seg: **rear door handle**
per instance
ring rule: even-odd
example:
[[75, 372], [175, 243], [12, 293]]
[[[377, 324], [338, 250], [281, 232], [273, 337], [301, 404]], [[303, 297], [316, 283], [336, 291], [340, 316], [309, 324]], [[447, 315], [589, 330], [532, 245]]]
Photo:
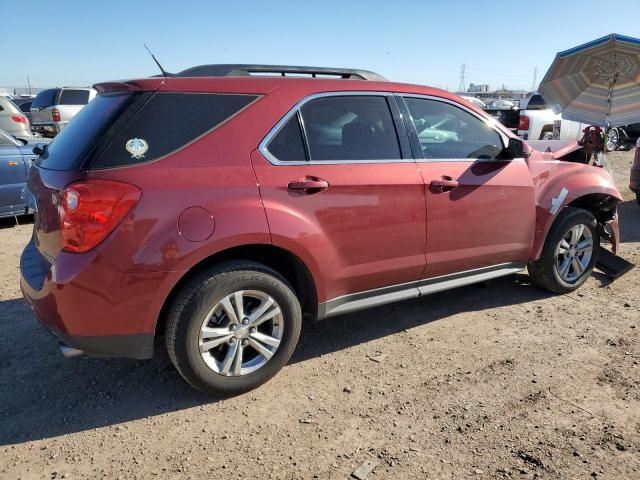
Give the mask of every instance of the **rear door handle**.
[[293, 192], [309, 194], [316, 193], [326, 190], [329, 186], [329, 183], [325, 180], [315, 177], [306, 177], [299, 180], [288, 182], [288, 190]]
[[438, 179], [432, 180], [430, 184], [432, 188], [442, 192], [451, 190], [459, 186], [458, 180], [448, 176], [443, 176]]

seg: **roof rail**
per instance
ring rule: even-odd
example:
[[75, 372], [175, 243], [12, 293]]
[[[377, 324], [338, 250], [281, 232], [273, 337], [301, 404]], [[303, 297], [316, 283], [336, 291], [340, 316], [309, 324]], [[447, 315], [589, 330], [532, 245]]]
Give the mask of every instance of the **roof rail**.
[[332, 76], [347, 79], [356, 79], [376, 81], [386, 81], [386, 79], [380, 75], [370, 71], [355, 69], [351, 69], [319, 67], [276, 65], [234, 64], [212, 64], [192, 67], [173, 75], [177, 77], [203, 77], [210, 76], [214, 77], [235, 76], [249, 76], [253, 74], [275, 74], [283, 77], [292, 74], [298, 74], [309, 75], [314, 78], [318, 76]]

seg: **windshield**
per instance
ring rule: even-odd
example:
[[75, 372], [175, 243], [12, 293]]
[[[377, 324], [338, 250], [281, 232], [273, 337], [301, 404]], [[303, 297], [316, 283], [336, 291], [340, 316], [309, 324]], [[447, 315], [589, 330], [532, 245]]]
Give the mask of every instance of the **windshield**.
[[60, 89], [49, 89], [41, 92], [37, 95], [32, 104], [32, 108], [45, 108], [51, 106], [55, 104], [55, 98], [59, 90]]

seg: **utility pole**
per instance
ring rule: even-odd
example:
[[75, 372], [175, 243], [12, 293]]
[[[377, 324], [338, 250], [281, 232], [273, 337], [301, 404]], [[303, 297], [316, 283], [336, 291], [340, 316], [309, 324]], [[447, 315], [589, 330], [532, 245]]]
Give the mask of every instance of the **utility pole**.
[[462, 64], [460, 70], [460, 79], [459, 92], [466, 92], [466, 85], [465, 78], [466, 68], [466, 64]]
[[31, 87], [29, 75], [27, 75], [27, 78], [28, 92], [30, 96], [32, 94], [31, 89]]
[[533, 82], [532, 81], [531, 92], [538, 90], [537, 89], [537, 76], [538, 68], [537, 65], [534, 69]]

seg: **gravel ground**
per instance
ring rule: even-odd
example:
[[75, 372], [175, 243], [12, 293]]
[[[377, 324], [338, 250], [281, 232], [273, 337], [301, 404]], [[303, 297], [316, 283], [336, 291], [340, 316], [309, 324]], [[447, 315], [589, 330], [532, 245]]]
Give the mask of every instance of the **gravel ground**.
[[[367, 478], [451, 478], [640, 479], [640, 270], [636, 269], [613, 283], [597, 272], [578, 292], [556, 297], [531, 286], [523, 274], [304, 326], [300, 345], [289, 365], [276, 377], [258, 390], [232, 399], [210, 399], [186, 386], [163, 353], [149, 362], [89, 359], [64, 360], [51, 337], [37, 325], [20, 294], [18, 284], [18, 256], [33, 227], [3, 222], [0, 231], [0, 478], [347, 478], [363, 463], [374, 468]], [[620, 209], [623, 257], [640, 264], [640, 210], [627, 189], [631, 152], [611, 155], [617, 180], [626, 200]]]

